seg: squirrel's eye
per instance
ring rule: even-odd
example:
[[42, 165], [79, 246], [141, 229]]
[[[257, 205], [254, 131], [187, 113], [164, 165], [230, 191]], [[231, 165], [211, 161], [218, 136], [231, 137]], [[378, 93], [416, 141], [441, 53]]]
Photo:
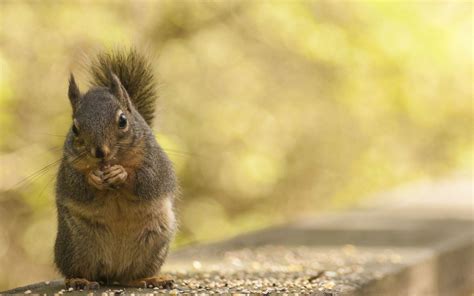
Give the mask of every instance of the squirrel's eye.
[[78, 136], [79, 132], [78, 129], [74, 123], [73, 122], [72, 129], [72, 130], [75, 136]]
[[127, 125], [127, 120], [126, 116], [122, 113], [123, 114], [120, 114], [118, 121], [118, 125], [120, 129], [124, 129]]

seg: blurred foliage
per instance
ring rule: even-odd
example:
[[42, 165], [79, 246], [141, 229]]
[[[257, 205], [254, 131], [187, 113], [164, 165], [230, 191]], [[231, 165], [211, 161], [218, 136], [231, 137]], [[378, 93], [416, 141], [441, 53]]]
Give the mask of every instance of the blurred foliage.
[[157, 137], [175, 163], [182, 187], [182, 196], [178, 204], [181, 228], [174, 247], [196, 242], [214, 240], [326, 209], [341, 209], [353, 205], [362, 197], [409, 179], [438, 175], [460, 167], [472, 168], [472, 60], [472, 2], [452, 2], [262, 1], [132, 1], [128, 2], [56, 1], [4, 1], [0, 3], [0, 163], [0, 289], [55, 276], [52, 265], [52, 249], [56, 227], [54, 201], [55, 160], [60, 159], [62, 142], [71, 122], [70, 108], [66, 95], [68, 72], [73, 71], [79, 78], [80, 87], [86, 89], [87, 77], [83, 67], [89, 58], [103, 48], [135, 46], [151, 56], [159, 79], [161, 96], [156, 127]]

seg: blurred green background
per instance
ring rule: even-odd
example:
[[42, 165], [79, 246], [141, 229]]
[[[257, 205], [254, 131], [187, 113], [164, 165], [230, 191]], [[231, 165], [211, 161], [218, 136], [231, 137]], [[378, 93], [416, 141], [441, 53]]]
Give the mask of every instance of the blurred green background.
[[473, 2], [249, 1], [134, 1], [126, 2], [104, 1], [3, 1], [0, 6], [0, 290], [35, 281], [57, 277], [52, 264], [52, 249], [56, 227], [53, 189], [56, 166], [41, 169], [61, 157], [62, 140], [71, 123], [70, 107], [66, 94], [69, 71], [74, 71], [83, 90], [89, 81], [83, 66], [101, 49], [134, 46], [151, 56], [160, 85], [160, 99], [155, 130], [159, 141], [174, 161], [182, 188], [178, 209], [181, 226], [174, 247], [226, 238], [236, 234], [328, 210], [341, 210], [355, 205], [370, 194], [409, 180], [443, 175], [453, 170], [472, 169], [473, 56], [472, 48]]

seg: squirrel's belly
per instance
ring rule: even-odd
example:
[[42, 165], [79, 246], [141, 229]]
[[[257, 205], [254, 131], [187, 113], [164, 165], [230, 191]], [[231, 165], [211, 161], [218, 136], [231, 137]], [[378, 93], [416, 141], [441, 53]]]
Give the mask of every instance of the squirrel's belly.
[[152, 201], [133, 203], [124, 199], [114, 197], [99, 207], [95, 207], [95, 211], [87, 218], [91, 219], [83, 225], [86, 234], [80, 238], [88, 248], [80, 248], [89, 254], [76, 259], [84, 260], [81, 273], [89, 278], [113, 281], [130, 280], [154, 275], [160, 268], [165, 258], [169, 243], [175, 231], [175, 218], [173, 210], [171, 196]]
[[[147, 266], [149, 261], [152, 260], [152, 252], [158, 252], [160, 247], [164, 245], [168, 240], [165, 234], [158, 234], [158, 231], [153, 229], [145, 229], [139, 230], [131, 229], [130, 234], [123, 231], [115, 232], [113, 230], [104, 235], [102, 239], [96, 241], [98, 249], [96, 254], [98, 261], [96, 267], [96, 273], [97, 277], [102, 278], [118, 280], [132, 278], [134, 273], [141, 273], [144, 266]], [[146, 240], [147, 232], [153, 232], [154, 230], [157, 234], [153, 240]]]

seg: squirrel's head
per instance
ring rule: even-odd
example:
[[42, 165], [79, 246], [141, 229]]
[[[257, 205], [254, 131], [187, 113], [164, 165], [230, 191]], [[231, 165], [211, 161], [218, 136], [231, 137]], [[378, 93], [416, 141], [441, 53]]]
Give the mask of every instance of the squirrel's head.
[[69, 87], [68, 94], [73, 110], [73, 123], [70, 132], [72, 139], [72, 151], [74, 155], [82, 155], [92, 161], [105, 163], [114, 158], [119, 150], [132, 142], [134, 137], [133, 132], [133, 127], [135, 123], [132, 113], [132, 105], [128, 94], [116, 74], [110, 73], [110, 87], [98, 87], [90, 89], [87, 93], [81, 94], [79, 89], [72, 74], [69, 81]]

